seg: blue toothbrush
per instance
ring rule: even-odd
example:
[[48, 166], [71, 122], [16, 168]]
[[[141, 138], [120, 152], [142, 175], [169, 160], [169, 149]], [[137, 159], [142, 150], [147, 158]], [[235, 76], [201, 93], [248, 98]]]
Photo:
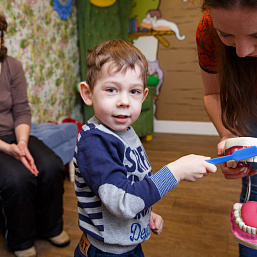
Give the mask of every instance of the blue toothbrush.
[[257, 156], [257, 146], [252, 146], [250, 147], [238, 150], [234, 152], [230, 155], [228, 155], [207, 160], [207, 162], [211, 163], [215, 165], [232, 160], [238, 161], [246, 159]]

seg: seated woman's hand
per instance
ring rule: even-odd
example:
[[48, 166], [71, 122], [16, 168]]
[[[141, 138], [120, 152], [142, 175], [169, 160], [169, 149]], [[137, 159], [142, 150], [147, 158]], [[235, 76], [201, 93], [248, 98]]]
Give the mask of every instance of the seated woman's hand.
[[37, 176], [39, 172], [38, 171], [34, 162], [34, 160], [30, 153], [26, 143], [21, 141], [18, 145], [16, 144], [9, 144], [8, 148], [6, 149], [6, 153], [12, 156], [18, 160], [20, 160], [23, 164], [33, 175]]
[[33, 175], [37, 176], [39, 172], [38, 171], [33, 159], [32, 155], [31, 155], [26, 143], [24, 141], [20, 141], [18, 144], [18, 146], [20, 150], [21, 156], [20, 155], [20, 160], [24, 165]]
[[19, 160], [20, 160], [20, 159], [22, 155], [22, 153], [19, 147], [17, 146], [19, 145], [13, 144], [9, 144], [8, 148], [6, 148], [6, 153], [10, 155]]

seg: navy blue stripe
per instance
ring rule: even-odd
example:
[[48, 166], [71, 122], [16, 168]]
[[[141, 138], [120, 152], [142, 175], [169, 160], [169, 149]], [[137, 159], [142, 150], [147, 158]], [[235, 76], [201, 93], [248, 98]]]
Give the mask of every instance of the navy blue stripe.
[[83, 188], [87, 186], [87, 184], [85, 183], [80, 183], [76, 180], [75, 179], [76, 186], [79, 188]]
[[78, 197], [93, 197], [96, 195], [92, 192], [88, 192], [84, 191], [82, 192], [78, 192], [76, 191], [77, 198]]
[[104, 231], [104, 226], [102, 225], [97, 225], [93, 224], [92, 220], [85, 216], [81, 214], [79, 214], [79, 220], [84, 222], [95, 227], [100, 231]]
[[78, 202], [78, 207], [83, 208], [83, 209], [86, 208], [93, 208], [100, 207], [101, 206], [101, 202], [99, 201], [95, 201], [97, 202], [84, 203]]
[[77, 177], [82, 177], [81, 173], [76, 170], [75, 171], [75, 175], [79, 176]]
[[93, 214], [88, 214], [88, 216], [92, 219], [102, 219], [103, 218], [102, 213], [91, 213]]
[[90, 225], [94, 226], [94, 225], [90, 218], [87, 217], [82, 214], [79, 213], [79, 220], [83, 221], [89, 224]]

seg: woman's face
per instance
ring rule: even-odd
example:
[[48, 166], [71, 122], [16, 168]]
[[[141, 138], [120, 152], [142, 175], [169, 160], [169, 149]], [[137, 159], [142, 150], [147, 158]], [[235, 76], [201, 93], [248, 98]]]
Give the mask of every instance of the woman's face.
[[210, 12], [212, 17], [214, 26], [221, 40], [224, 44], [228, 46], [232, 46], [236, 48], [236, 52], [239, 57], [247, 57], [245, 56], [253, 57], [257, 57], [257, 11], [255, 10], [243, 9], [239, 8], [230, 10], [222, 9], [218, 9], [210, 8]]

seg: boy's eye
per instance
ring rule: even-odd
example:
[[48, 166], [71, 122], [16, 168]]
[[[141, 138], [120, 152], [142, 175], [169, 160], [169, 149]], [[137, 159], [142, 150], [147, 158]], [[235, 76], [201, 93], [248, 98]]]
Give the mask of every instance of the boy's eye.
[[140, 94], [142, 92], [139, 90], [133, 89], [135, 90], [131, 90], [131, 94]]
[[112, 88], [109, 88], [105, 90], [108, 91], [106, 92], [112, 93], [116, 92], [116, 89]]

